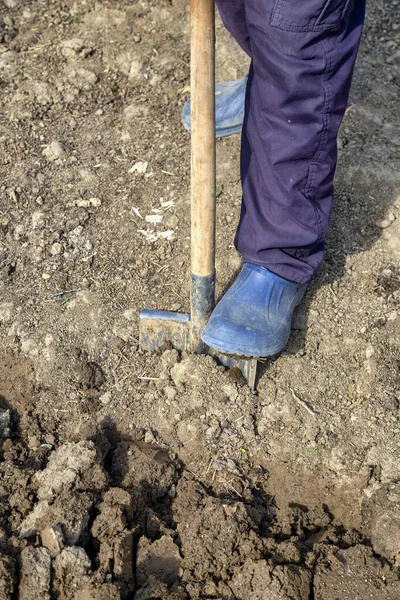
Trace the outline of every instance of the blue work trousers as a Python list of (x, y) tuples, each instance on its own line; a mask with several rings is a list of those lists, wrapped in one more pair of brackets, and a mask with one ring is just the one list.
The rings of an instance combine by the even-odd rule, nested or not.
[(305, 284), (316, 274), (323, 260), (324, 246), (333, 199), (333, 181), (337, 159), (336, 138), (347, 105), (352, 75), (365, 16), (365, 0), (217, 0), (219, 11), (226, 27), (251, 59), (241, 149), (241, 172), (243, 195), (241, 214), (234, 245), (244, 260), (262, 266), (287, 279)]

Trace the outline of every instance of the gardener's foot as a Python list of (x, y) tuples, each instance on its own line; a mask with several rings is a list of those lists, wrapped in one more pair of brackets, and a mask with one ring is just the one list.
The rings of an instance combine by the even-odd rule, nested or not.
[(203, 332), (202, 336), (203, 342), (209, 346), (223, 353), (254, 358), (271, 356), (281, 351), (286, 345), (290, 334), (292, 317), (294, 308), (299, 304), (305, 292), (307, 284), (299, 284), (285, 279), (273, 273), (267, 269), (250, 263), (244, 263), (241, 272), (229, 290), (215, 308), (208, 323)]
[[(241, 80), (221, 83), (216, 84), (215, 100), (216, 104), (215, 112), (216, 116), (216, 137), (222, 137), (241, 132), (244, 117), (245, 97), (247, 77)], [(187, 131), (191, 132), (190, 109), (190, 98), (184, 106), (182, 113), (182, 123)]]

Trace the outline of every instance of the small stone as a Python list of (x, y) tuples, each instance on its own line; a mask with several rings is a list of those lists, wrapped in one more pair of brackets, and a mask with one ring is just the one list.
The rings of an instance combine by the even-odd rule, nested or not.
[(12, 317), (12, 312), (13, 304), (9, 302), (5, 302), (0, 304), (0, 323), (5, 323), (10, 321)]
[(97, 208), (101, 206), (101, 199), (96, 197), (94, 197), (89, 199), (89, 202), (92, 207)]
[(75, 70), (74, 69), (67, 71), (67, 77), (69, 81), (72, 85), (80, 90), (88, 91), (94, 86), (97, 81), (97, 74), (89, 70), (83, 68), (79, 68)]
[(211, 438), (215, 440), (220, 436), (221, 430), (219, 425), (213, 425), (206, 429), (206, 430), (205, 434), (207, 438)]
[(42, 226), (44, 223), (44, 218), (45, 216), (43, 212), (39, 211), (35, 211), (32, 215), (31, 220), (33, 229)]
[(6, 453), (10, 451), (13, 447), (13, 443), (11, 439), (6, 439), (3, 443), (3, 444), (2, 448), (4, 453)]
[(101, 395), (99, 399), (101, 402), (101, 403), (105, 405), (110, 403), (111, 399), (111, 393), (109, 392), (107, 392), (102, 395)]
[(45, 528), (41, 533), (41, 538), (42, 544), (49, 552), (52, 558), (58, 555), (64, 547), (62, 530), (60, 526), (56, 524), (56, 526)]
[(37, 449), (40, 445), (40, 443), (37, 437), (35, 436), (32, 436), (28, 437), (28, 444), (29, 448), (34, 450)]
[(58, 242), (56, 242), (51, 246), (50, 250), (50, 254), (54, 256), (61, 254), (62, 249), (62, 245)]
[(373, 322), (372, 326), (376, 328), (380, 328), (384, 326), (386, 323), (386, 318), (382, 316), (383, 317), (379, 317), (373, 320)]
[(76, 205), (81, 208), (89, 208), (91, 205), (90, 201), (85, 199), (80, 199), (76, 201)]
[(168, 400), (172, 400), (176, 397), (177, 393), (177, 391), (174, 387), (170, 386), (166, 386), (163, 390), (164, 394)]
[(385, 229), (389, 227), (394, 221), (396, 217), (392, 211), (389, 211), (386, 217), (387, 218), (385, 218), (381, 220), (377, 220), (375, 223), (376, 226), (382, 229)]
[(39, 446), (49, 452), (53, 450), (53, 448), (54, 448), (52, 444), (44, 443)]
[(388, 495), (388, 500), (397, 504), (400, 504), (400, 493), (393, 493)]
[(61, 144), (57, 141), (52, 141), (49, 145), (45, 147), (42, 153), (47, 159), (51, 162), (64, 158), (66, 154)]
[(165, 226), (169, 228), (174, 229), (178, 226), (179, 222), (179, 218), (174, 214), (172, 214), (165, 219)]
[(382, 271), (382, 275), (385, 277), (391, 277), (393, 274), (391, 269), (387, 268)]
[(156, 440), (152, 432), (151, 431), (147, 431), (145, 434), (144, 438), (144, 442), (149, 444), (154, 443), (156, 443)]
[(372, 346), (368, 346), (365, 353), (367, 358), (368, 359), (372, 357), (372, 356), (375, 352), (374, 348)]
[(45, 280), (49, 280), (51, 278), (51, 274), (47, 273), (43, 273), (42, 275), (42, 279)]
[(66, 57), (70, 57), (81, 52), (85, 45), (83, 39), (79, 38), (73, 38), (68, 40), (64, 40), (61, 45), (61, 54)]
[(140, 74), (142, 70), (143, 66), (143, 62), (141, 60), (137, 59), (132, 61), (130, 66), (129, 75), (128, 74), (129, 79), (133, 79), (137, 78)]

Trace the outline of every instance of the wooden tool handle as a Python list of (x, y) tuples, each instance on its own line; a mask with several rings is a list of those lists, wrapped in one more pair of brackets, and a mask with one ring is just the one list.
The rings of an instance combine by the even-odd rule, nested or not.
[(215, 268), (215, 196), (216, 184), (215, 165), (216, 161), (215, 142), (215, 11), (214, 0), (191, 0), (191, 256), (192, 274), (196, 276), (209, 276), (214, 274)]

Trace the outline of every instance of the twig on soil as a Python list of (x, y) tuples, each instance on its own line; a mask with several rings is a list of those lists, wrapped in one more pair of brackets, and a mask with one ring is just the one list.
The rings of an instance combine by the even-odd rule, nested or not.
[(215, 457), (212, 457), (209, 463), (208, 467), (206, 471), (205, 476), (207, 476), (211, 467), (212, 464), (215, 459)]
[(361, 405), (364, 400), (364, 397), (361, 397), (360, 399), (353, 403), (349, 406), (344, 409), (347, 411), (348, 411), (352, 410), (357, 407)]
[(228, 494), (233, 492), (238, 496), (241, 498), (243, 498), (243, 497), (230, 482), (221, 482), (225, 489)]
[(138, 375), (138, 379), (142, 380), (157, 381), (160, 379), (156, 377), (139, 376)]
[(55, 293), (49, 296), (48, 297), (49, 300), (54, 298), (62, 296), (68, 294), (72, 293), (76, 293), (80, 291), (84, 291), (88, 289), (89, 288), (78, 288), (74, 289), (66, 290), (64, 291)]
[(54, 269), (53, 272), (59, 274), (64, 275), (68, 278), (72, 276), (68, 273), (60, 270)]
[(115, 382), (110, 388), (110, 390), (113, 389), (122, 383), (126, 380), (132, 375), (128, 374), (123, 377), (124, 378), (117, 380), (119, 381), (115, 381), (115, 376), (114, 378), (114, 382)]
[(27, 49), (27, 52), (32, 52), (37, 50), (43, 48), (47, 47), (53, 44), (53, 42), (48, 42), (39, 45), (39, 44), (34, 46)]
[(120, 348), (117, 348), (118, 352), (122, 359), (123, 359), (128, 363), (129, 363), (129, 359), (124, 355)]
[(187, 467), (185, 467), (187, 471), (191, 473), (198, 481), (200, 481), (200, 477), (193, 471)]
[(87, 288), (76, 288), (72, 290), (66, 290), (63, 292), (57, 292), (54, 294), (50, 294), (52, 295), (47, 297), (48, 300), (53, 300), (51, 299), (56, 298), (59, 296), (65, 296), (65, 294), (75, 294), (78, 292), (84, 292), (82, 291), (89, 289)]
[(289, 388), (292, 394), (293, 399), (303, 407), (307, 412), (313, 416), (317, 415), (316, 414), (308, 405), (307, 403), (297, 396), (297, 395), (292, 388)]
[(114, 96), (101, 104), (101, 105), (81, 115), (82, 117), (83, 118), (89, 115), (94, 113), (99, 110), (107, 106), (117, 100), (118, 96)]
[(334, 297), (336, 298), (337, 296), (334, 290), (333, 289), (332, 285), (329, 285), (328, 288), (331, 292)]

